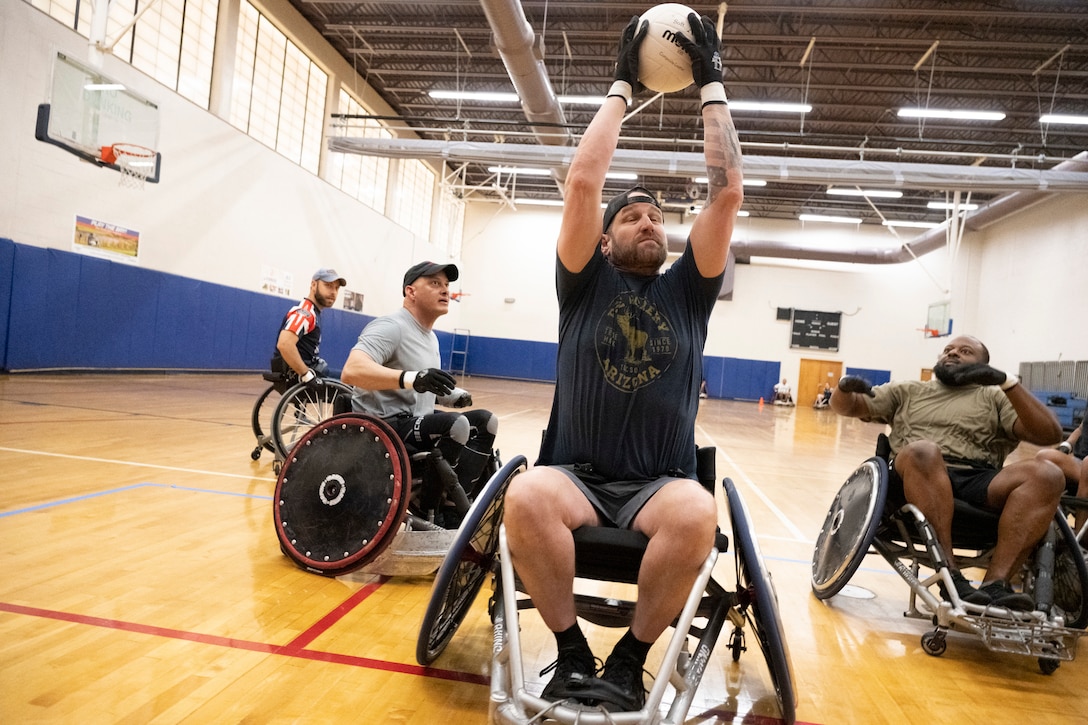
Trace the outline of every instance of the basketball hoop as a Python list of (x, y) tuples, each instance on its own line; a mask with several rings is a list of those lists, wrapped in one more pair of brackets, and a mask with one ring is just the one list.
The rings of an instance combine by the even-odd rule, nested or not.
[(156, 152), (149, 148), (135, 144), (125, 143), (117, 143), (110, 146), (102, 146), (102, 160), (108, 164), (117, 164), (121, 175), (120, 182), (121, 187), (143, 189), (146, 179), (154, 172)]

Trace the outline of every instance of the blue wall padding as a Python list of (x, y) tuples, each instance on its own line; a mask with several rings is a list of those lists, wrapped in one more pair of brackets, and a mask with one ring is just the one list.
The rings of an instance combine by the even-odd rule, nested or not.
[[(282, 317), (297, 300), (190, 279), (129, 264), (72, 252), (22, 245), (0, 238), (0, 370), (71, 369), (222, 370), (267, 370)], [(471, 375), (551, 382), (556, 378), (556, 343), (485, 337), (469, 337), (465, 372)], [(778, 362), (707, 356), (704, 363), (710, 396), (754, 401), (770, 395), (781, 369)], [(323, 311), (321, 354), (337, 377), (362, 329), (374, 317), (339, 309)], [(438, 334), (443, 364), (449, 362), (454, 334), (440, 330)]]
[(11, 240), (0, 238), (0, 370), (7, 369), (6, 358), (8, 343), (8, 331), (12, 293), (15, 245)]
[(780, 363), (776, 361), (764, 361), (726, 357), (717, 359), (721, 361), (721, 383), (720, 392), (716, 395), (708, 379), (708, 391), (711, 396), (730, 399), (753, 400), (770, 397), (773, 393), (773, 387), (779, 381)]
[[(243, 290), (140, 268), (132, 265), (64, 251), (22, 245), (0, 239), (0, 361), (4, 370), (25, 370), (59, 368), (79, 369), (266, 370), (281, 320), (294, 301), (276, 296)], [(322, 313), (322, 354), (338, 374), (363, 325), (372, 318), (333, 308)]]
[(847, 367), (845, 375), (856, 375), (864, 378), (870, 382), (874, 386), (890, 382), (891, 378), (891, 372), (887, 370), (868, 369)]

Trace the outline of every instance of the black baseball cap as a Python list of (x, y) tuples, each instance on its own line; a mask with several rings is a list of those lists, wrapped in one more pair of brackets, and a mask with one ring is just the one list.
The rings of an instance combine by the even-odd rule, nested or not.
[(428, 261), (424, 261), (412, 266), (405, 274), (402, 286), (402, 296), (404, 293), (404, 288), (410, 285), (420, 277), (432, 276), (440, 272), (444, 272), (451, 283), (459, 278), (459, 271), (455, 264), (439, 264)]
[(650, 203), (657, 207), (661, 208), (655, 195), (644, 187), (636, 186), (618, 194), (609, 201), (604, 212), (602, 230), (606, 232), (613, 220), (620, 210), (630, 204), (637, 203)]

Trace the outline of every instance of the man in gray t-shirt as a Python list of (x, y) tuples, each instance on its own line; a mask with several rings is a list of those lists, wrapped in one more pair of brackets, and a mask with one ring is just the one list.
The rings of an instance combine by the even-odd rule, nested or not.
[[(456, 386), (454, 378), (440, 367), (439, 343), (433, 329), (434, 322), (449, 309), (449, 284), (460, 276), (456, 265), (421, 262), (408, 269), (402, 284), (403, 307), (390, 315), (375, 319), (364, 328), (343, 369), (341, 380), (356, 387), (352, 398), (353, 410), (381, 418), (397, 432), (410, 452), (433, 451), (437, 454), (428, 457), (420, 503), (423, 512), (441, 516), (438, 498), (456, 482), (462, 491), (474, 494), (492, 452), (498, 421), (490, 411), (478, 409), (461, 413), (434, 410), (436, 404), (460, 409), (472, 405), (471, 394)], [(445, 526), (455, 527), (460, 517), (447, 512)]]

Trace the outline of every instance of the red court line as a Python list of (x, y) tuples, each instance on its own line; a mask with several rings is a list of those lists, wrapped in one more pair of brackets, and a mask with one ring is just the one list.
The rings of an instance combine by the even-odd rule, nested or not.
[(381, 576), (374, 582), (368, 584), (359, 590), (309, 628), (301, 633), (286, 646), (290, 648), (304, 648), (326, 631), (389, 580), (389, 576)]
[(117, 620), (70, 613), (0, 602), (0, 611), (80, 624), (237, 649), (379, 670), (481, 685), (487, 685), (490, 678), (473, 674), (321, 651), (306, 649), (295, 644), (278, 645), (198, 633)]

